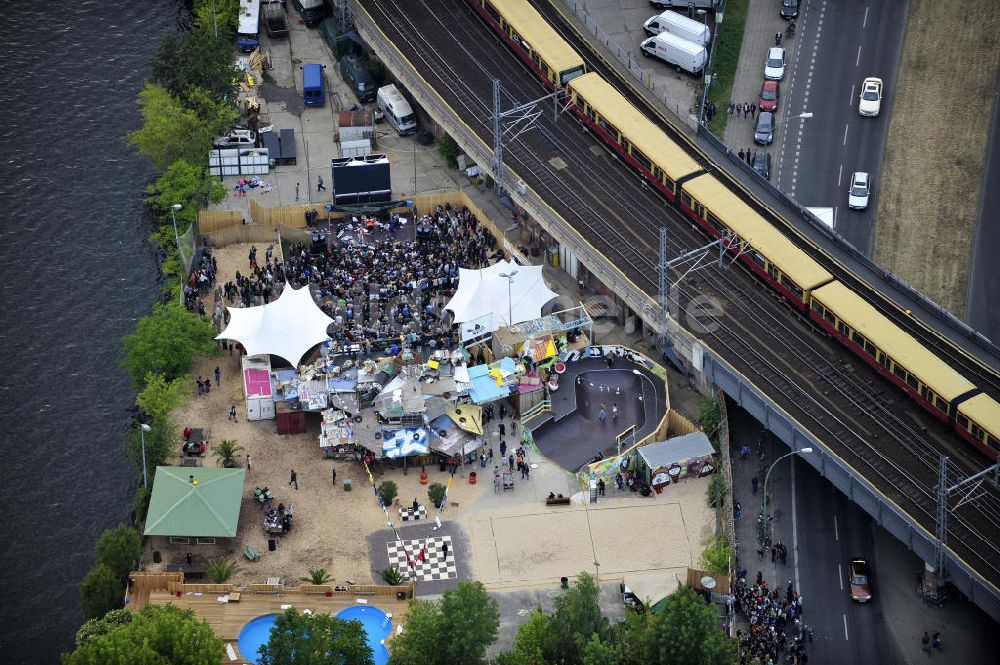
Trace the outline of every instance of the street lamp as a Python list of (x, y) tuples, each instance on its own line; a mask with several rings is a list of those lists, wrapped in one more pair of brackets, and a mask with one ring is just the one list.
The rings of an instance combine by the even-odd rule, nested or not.
[(773, 469), (780, 461), (784, 459), (800, 453), (808, 454), (813, 452), (812, 447), (806, 447), (801, 449), (792, 451), (777, 458), (771, 465), (766, 474), (763, 489), (763, 503), (764, 523), (761, 529), (767, 529), (767, 526), (770, 522), (771, 517), (767, 507), (768, 499), (767, 489), (770, 474)]
[(815, 115), (811, 112), (803, 112), (798, 115), (789, 117), (788, 117), (777, 123), (776, 126), (792, 120), (803, 119), (810, 119)]
[(175, 215), (175, 211), (179, 210), (183, 207), (180, 203), (171, 205), (171, 214), (176, 245), (179, 253), (180, 253), (180, 247), (178, 229)]
[(141, 444), (143, 471), (144, 490), (148, 490), (146, 453), (144, 439), (144, 434), (152, 429), (150, 425), (143, 423), (140, 426)]
[(507, 325), (509, 326), (513, 325), (512, 316), (512, 298), (511, 294), (512, 284), (514, 276), (518, 274), (518, 270), (514, 270), (509, 273), (500, 273), (499, 276), (508, 280), (508, 318)]

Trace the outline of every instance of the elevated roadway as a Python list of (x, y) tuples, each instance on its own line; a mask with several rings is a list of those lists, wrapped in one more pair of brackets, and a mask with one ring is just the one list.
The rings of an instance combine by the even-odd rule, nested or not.
[[(694, 349), (700, 344), (711, 349), (823, 441), (830, 454), (876, 486), (920, 529), (933, 531), (936, 451), (949, 450), (954, 454), (956, 475), (978, 470), (983, 463), (933, 420), (887, 386), (882, 379), (841, 347), (817, 337), (809, 324), (792, 315), (757, 282), (739, 269), (713, 269), (698, 274), (697, 282), (680, 283), (672, 293), (679, 321), (693, 332), (676, 331)], [(704, 244), (704, 237), (568, 117), (554, 123), (544, 112), (534, 129), (505, 146), (506, 189), (560, 242), (570, 247), (618, 300), (648, 322), (656, 321), (655, 292), (656, 240), (661, 223), (669, 226), (672, 253)], [(538, 97), (541, 89), (461, 0), (407, 3), (406, 7), (364, 0), (357, 14), (359, 32), (421, 104), (483, 168), (490, 169), (492, 79), (498, 77), (506, 83), (503, 109)], [(980, 588), (995, 590), (1000, 571), (995, 515), (1000, 497), (988, 490), (982, 498), (956, 512), (951, 522), (953, 555), (981, 574)], [(709, 297), (721, 306), (718, 319), (707, 329), (689, 315), (692, 298)]]

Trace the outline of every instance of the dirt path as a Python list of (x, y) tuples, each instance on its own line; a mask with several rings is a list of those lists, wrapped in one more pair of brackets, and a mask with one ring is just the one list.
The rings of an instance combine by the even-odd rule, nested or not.
[(1000, 41), (1000, 4), (994, 0), (970, 0), (960, 5), (936, 0), (911, 0), (907, 28), (886, 151), (876, 219), (875, 260), (956, 315), (964, 315), (972, 241), (974, 237)]

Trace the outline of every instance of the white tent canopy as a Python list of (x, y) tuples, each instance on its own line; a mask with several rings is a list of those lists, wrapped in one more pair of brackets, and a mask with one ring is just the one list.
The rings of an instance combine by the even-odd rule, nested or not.
[(458, 287), (455, 294), (445, 307), (454, 313), (456, 323), (481, 322), (487, 333), (501, 327), (539, 318), (544, 305), (557, 296), (544, 282), (542, 266), (522, 266), (512, 261), (501, 261), (481, 270), (460, 269)]
[(268, 354), (279, 356), (295, 366), (310, 349), (328, 339), (327, 328), (334, 321), (321, 311), (313, 300), (308, 287), (294, 289), (287, 284), (279, 298), (265, 305), (246, 308), (228, 307), (231, 317), (229, 324), (216, 338), (234, 340), (242, 344), (249, 356)]

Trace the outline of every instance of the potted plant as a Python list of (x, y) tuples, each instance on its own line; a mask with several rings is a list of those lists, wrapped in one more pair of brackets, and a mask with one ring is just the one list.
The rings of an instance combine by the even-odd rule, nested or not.
[(236, 467), (236, 456), (245, 450), (233, 440), (223, 440), (215, 449), (213, 454), (223, 467), (228, 468), (232, 468)]
[(210, 560), (207, 565), (207, 572), (215, 584), (224, 584), (228, 579), (241, 570), (241, 567), (234, 562), (226, 559), (219, 558)]
[(309, 575), (305, 577), (300, 577), (300, 581), (315, 585), (321, 585), (329, 583), (332, 579), (325, 569), (321, 568), (317, 569), (309, 569)]

